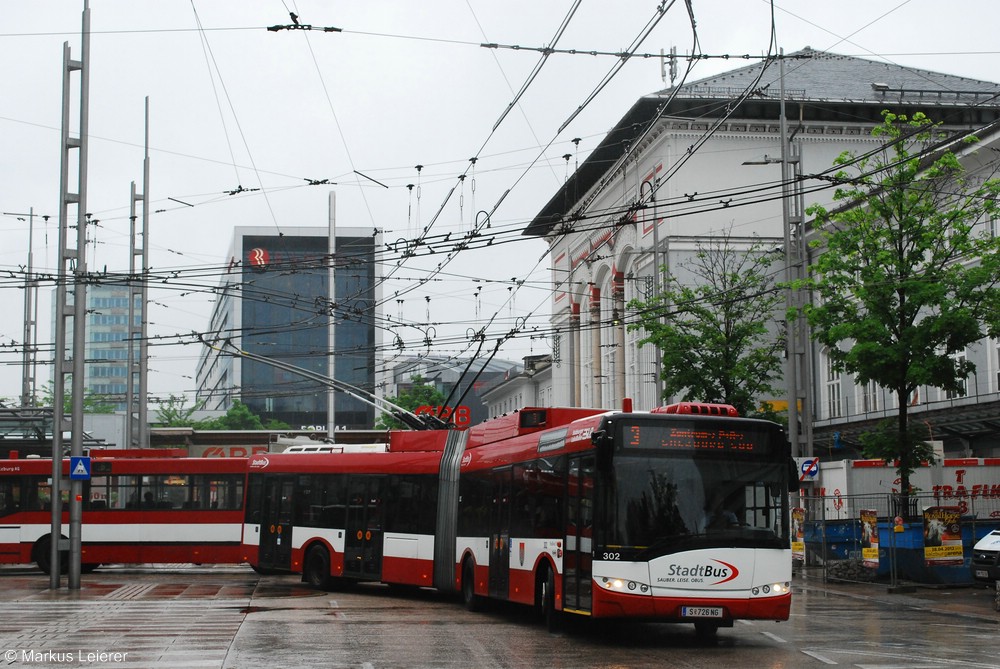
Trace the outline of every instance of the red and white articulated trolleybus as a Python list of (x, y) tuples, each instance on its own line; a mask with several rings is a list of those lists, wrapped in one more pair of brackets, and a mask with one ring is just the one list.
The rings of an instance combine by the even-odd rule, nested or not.
[[(91, 480), (84, 481), (81, 532), (81, 568), (86, 571), (109, 563), (241, 563), (241, 542), (246, 458), (187, 458), (167, 449), (91, 452)], [(34, 562), (47, 574), (51, 566), (51, 459), (31, 458), (27, 459), (0, 460), (0, 563), (27, 564)], [(69, 536), (68, 485), (62, 486), (62, 537)], [(69, 478), (69, 459), (63, 461), (64, 478)]]
[(790, 606), (791, 561), (787, 493), (798, 484), (782, 428), (774, 423), (737, 417), (730, 406), (685, 403), (647, 412), (565, 408), (531, 408), (460, 431), (392, 432), (385, 453), (267, 454), (250, 458), (244, 547), (246, 560), (260, 571), (298, 572), (316, 586), (330, 586), (339, 578), (423, 586), (459, 592), (471, 610), (488, 598), (524, 603), (542, 610), (551, 624), (564, 612), (597, 618), (625, 618), (694, 623), (699, 632), (712, 633), (738, 619), (787, 620)]
[(473, 609), (485, 596), (539, 606), (551, 626), (560, 611), (596, 618), (633, 618), (657, 621), (694, 623), (700, 633), (711, 634), (738, 619), (788, 620), (791, 572), (788, 491), (797, 487), (788, 444), (781, 426), (767, 421), (739, 418), (730, 406), (683, 403), (651, 411), (579, 414), (581, 410), (529, 409), (471, 436), (461, 462), (455, 573), (467, 605)]
[(339, 579), (423, 586), (440, 585), (434, 578), (435, 563), (445, 565), (444, 586), (450, 588), (453, 551), (436, 556), (446, 545), (435, 537), (441, 520), (438, 512), (442, 479), (441, 467), (444, 445), (450, 444), (453, 451), (459, 448), (463, 432), (443, 430), (391, 432), (388, 444), (343, 446), (332, 452), (293, 452), (258, 454), (250, 457), (242, 558), (260, 573), (302, 573), (304, 581), (321, 588), (331, 587)]

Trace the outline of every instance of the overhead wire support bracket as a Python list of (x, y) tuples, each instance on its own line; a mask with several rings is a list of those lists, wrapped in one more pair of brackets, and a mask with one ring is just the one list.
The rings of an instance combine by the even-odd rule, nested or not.
[(275, 32), (286, 30), (301, 30), (310, 31), (315, 30), (325, 32), (342, 32), (341, 28), (326, 26), (315, 27), (309, 24), (296, 24), (278, 25), (268, 26), (266, 31)]

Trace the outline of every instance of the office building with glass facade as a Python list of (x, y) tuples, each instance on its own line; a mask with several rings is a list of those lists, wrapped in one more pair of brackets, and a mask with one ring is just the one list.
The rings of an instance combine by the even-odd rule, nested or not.
[[(276, 228), (236, 227), (227, 268), (222, 280), (208, 330), (213, 346), (204, 348), (197, 369), (198, 399), (209, 409), (227, 411), (237, 398), (264, 420), (277, 419), (296, 429), (369, 429), (374, 425), (375, 411), (370, 405), (288, 368), (292, 366), (323, 377), (331, 377), (371, 393), (376, 388), (375, 357), (379, 342), (375, 322), (379, 302), (373, 255), (380, 240), (373, 228), (336, 228), (333, 224), (333, 199), (330, 228)], [(235, 348), (279, 362), (281, 367), (234, 355)]]

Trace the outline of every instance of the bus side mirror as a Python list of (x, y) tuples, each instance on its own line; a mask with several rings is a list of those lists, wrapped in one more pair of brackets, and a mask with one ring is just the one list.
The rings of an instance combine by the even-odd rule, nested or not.
[(612, 435), (606, 430), (597, 430), (592, 435), (591, 440), (596, 450), (596, 462), (598, 470), (606, 470), (610, 469), (613, 457), (613, 449), (614, 447)]
[(788, 462), (788, 492), (798, 492), (800, 488), (798, 477), (798, 470), (794, 458), (789, 457)]

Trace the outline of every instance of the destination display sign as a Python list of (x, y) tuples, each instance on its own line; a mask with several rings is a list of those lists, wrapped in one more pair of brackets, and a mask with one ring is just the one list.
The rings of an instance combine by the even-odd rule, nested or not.
[(767, 430), (755, 425), (726, 425), (726, 420), (706, 422), (699, 421), (632, 423), (624, 426), (622, 441), (625, 449), (679, 450), (712, 452), (717, 453), (769, 454), (773, 452), (772, 436)]

